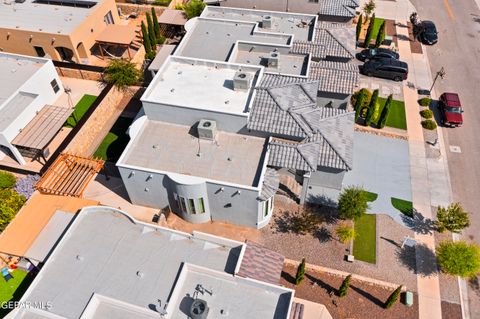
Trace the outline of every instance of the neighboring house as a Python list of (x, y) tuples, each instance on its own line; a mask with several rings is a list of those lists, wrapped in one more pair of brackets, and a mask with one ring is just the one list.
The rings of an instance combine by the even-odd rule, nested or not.
[(119, 18), (116, 5), (114, 0), (4, 0), (0, 4), (0, 51), (50, 58), (56, 61), (70, 61), (87, 64), (92, 54), (91, 50), (98, 36), (102, 34), (108, 24), (119, 23)]
[[(64, 235), (20, 301), (23, 304), (34, 304), (38, 307), (18, 307), (5, 318), (92, 318), (160, 318), (169, 319), (204, 318), (261, 319), (265, 318), (284, 319), (292, 318), (290, 313), (300, 305), (306, 313), (313, 304), (317, 310), (325, 310), (324, 306), (308, 302), (303, 304), (301, 299), (294, 299), (294, 290), (278, 285), (283, 267), (284, 257), (257, 244), (248, 241), (244, 243), (199, 232), (189, 234), (137, 221), (126, 213), (110, 207), (93, 206), (82, 209)], [(331, 318), (330, 316), (322, 317), (317, 313), (313, 318)]]
[(314, 14), (318, 14), (319, 18), (324, 21), (341, 22), (347, 22), (354, 18), (356, 13), (356, 9), (359, 5), (359, 0), (204, 0), (205, 3), (219, 5), (223, 7), (229, 7), (251, 9), (275, 11), (292, 12)]
[(11, 156), (22, 165), (27, 164), (23, 156), (31, 157), (42, 156), (51, 140), (61, 128), (65, 120), (73, 110), (66, 107), (58, 107), (52, 105), (64, 91), (60, 80), (51, 60), (30, 57), (0, 52), (0, 157)]

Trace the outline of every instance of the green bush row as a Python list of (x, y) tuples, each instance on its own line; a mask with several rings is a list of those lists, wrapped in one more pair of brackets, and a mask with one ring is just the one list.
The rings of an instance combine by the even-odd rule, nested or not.
[(423, 118), (427, 119), (429, 119), (433, 118), (433, 111), (428, 109), (426, 109), (421, 111), (420, 110), (420, 114)]
[(430, 119), (426, 119), (421, 122), (421, 124), (424, 129), (430, 130), (434, 130), (438, 127), (437, 126), (436, 122)]

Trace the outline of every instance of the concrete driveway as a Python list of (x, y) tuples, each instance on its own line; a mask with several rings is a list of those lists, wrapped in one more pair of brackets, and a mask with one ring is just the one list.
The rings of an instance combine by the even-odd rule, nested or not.
[(377, 214), (379, 213), (389, 215), (396, 221), (401, 224), (405, 225), (402, 218), (403, 214), (392, 206), (391, 199), (393, 197), (409, 201), (412, 201), (410, 174), (410, 166), (408, 142), (404, 140), (384, 137), (366, 133), (354, 132), (354, 159), (353, 170), (345, 174), (343, 185), (345, 186), (356, 185), (361, 186), (366, 190), (378, 194), (378, 199), (371, 203), (369, 212)]

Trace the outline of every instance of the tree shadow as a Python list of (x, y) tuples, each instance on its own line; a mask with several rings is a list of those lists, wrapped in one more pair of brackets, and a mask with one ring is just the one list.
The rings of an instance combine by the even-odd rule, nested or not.
[(409, 36), (404, 35), (400, 34), (397, 34), (397, 39), (400, 40), (408, 41), (412, 41)]
[(329, 294), (333, 292), (333, 293), (337, 294), (338, 292), (337, 288), (336, 288), (321, 280), (307, 273), (305, 273), (305, 277), (307, 278), (313, 283), (319, 286), (321, 288), (326, 290), (327, 294)]
[(333, 238), (331, 233), (330, 230), (329, 230), (323, 226), (317, 230), (314, 235), (319, 241), (321, 243), (325, 243), (331, 241), (332, 239)]
[(291, 275), (288, 273), (284, 271), (281, 272), (281, 277), (285, 279), (288, 283), (295, 284), (295, 278)]
[(324, 221), (324, 220), (317, 210), (311, 205), (305, 205), (297, 210), (299, 211), (283, 211), (279, 213), (279, 215), (274, 218), (274, 224), (273, 229), (275, 232), (286, 233), (292, 233), (301, 235), (305, 235), (310, 234), (314, 236), (318, 233), (319, 227)]
[(419, 212), (414, 208), (412, 212), (413, 217), (409, 217), (405, 215), (401, 215), (402, 220), (406, 226), (412, 230), (417, 233), (424, 234), (422, 235), (432, 234), (436, 228), (435, 221), (431, 219), (425, 217)]
[(350, 288), (358, 293), (376, 305), (380, 307), (382, 307), (384, 306), (384, 302), (374, 296), (368, 292), (365, 291), (351, 284), (350, 287)]
[(401, 245), (396, 242), (393, 240), (386, 238), (382, 236), (380, 236), (380, 238), (393, 245), (399, 248), (401, 248)]
[(414, 272), (415, 274), (423, 276), (429, 276), (438, 273), (437, 261), (435, 253), (430, 248), (423, 244), (418, 244), (414, 247), (410, 247), (406, 246), (397, 250), (396, 254), (399, 261), (410, 270)]
[(480, 284), (478, 276), (474, 276), (468, 280), (468, 283), (471, 289), (479, 296), (480, 296)]

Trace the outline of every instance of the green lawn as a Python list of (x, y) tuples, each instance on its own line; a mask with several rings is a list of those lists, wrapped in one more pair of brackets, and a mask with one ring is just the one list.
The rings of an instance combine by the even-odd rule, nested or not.
[(410, 201), (408, 201), (392, 197), (391, 200), (392, 206), (398, 210), (402, 213), (410, 217), (413, 217), (413, 203)]
[(64, 127), (68, 127), (72, 128), (76, 126), (76, 125), (88, 110), (97, 98), (96, 96), (85, 94), (76, 105), (73, 112), (67, 120), (65, 124), (64, 123)]
[(368, 202), (372, 202), (376, 200), (378, 198), (378, 194), (366, 191), (365, 191), (367, 199)]
[(131, 124), (133, 120), (128, 118), (120, 117), (113, 126), (96, 151), (95, 150), (94, 157), (95, 157), (112, 162), (116, 162), (125, 148), (129, 141), (129, 137), (126, 132), (128, 128)]
[(372, 32), (372, 40), (375, 41), (379, 30), (381, 25), (384, 21), (384, 19), (380, 18), (375, 18), (374, 25)]
[[(407, 130), (407, 125), (405, 113), (405, 105), (403, 101), (393, 100), (392, 101), (389, 114), (386, 124), (387, 126), (400, 129)], [(386, 98), (379, 97), (378, 99), (380, 104), (380, 109), (379, 114), (381, 114), (385, 104)], [(377, 123), (374, 124), (377, 125)]]
[(354, 226), (355, 232), (358, 236), (354, 239), (353, 248), (353, 254), (355, 257), (355, 259), (371, 263), (376, 263), (376, 215), (372, 214), (366, 214), (359, 219), (355, 221)]
[[(0, 281), (0, 303), (2, 304), (9, 301), (18, 301), (22, 296), (27, 289), (30, 284), (33, 280), (33, 276), (27, 276), (27, 272), (22, 270), (16, 269), (10, 274), (14, 277), (7, 282), (2, 278)], [(12, 309), (4, 309), (0, 308), (0, 318), (2, 318)]]

